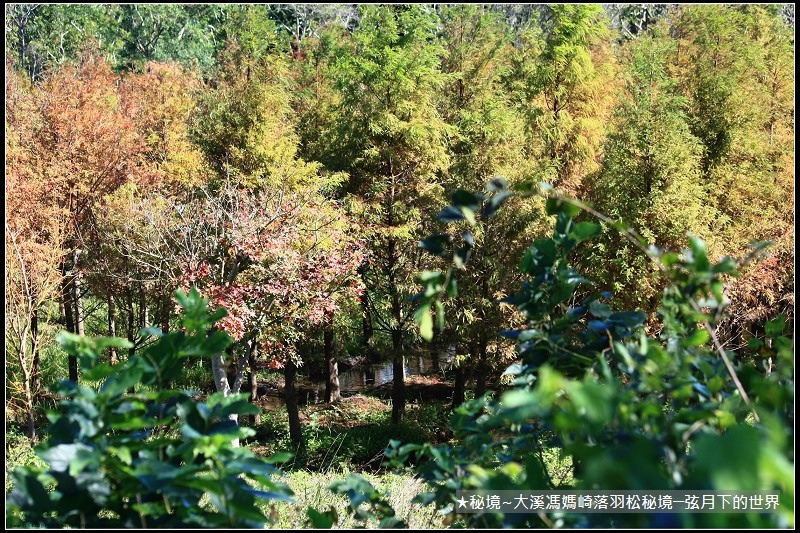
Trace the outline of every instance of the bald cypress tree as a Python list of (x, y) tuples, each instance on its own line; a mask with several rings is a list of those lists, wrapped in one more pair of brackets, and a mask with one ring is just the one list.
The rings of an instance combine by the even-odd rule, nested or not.
[(437, 98), (445, 79), (439, 68), (440, 47), (436, 37), (437, 16), (430, 7), (417, 5), (361, 7), (359, 25), (338, 55), (332, 69), (338, 94), (327, 150), (318, 156), (329, 170), (348, 172), (350, 178), (344, 188), (352, 214), (356, 216), (368, 246), (371, 260), (362, 271), (368, 307), (378, 329), (391, 337), (394, 376), (392, 421), (397, 424), (402, 419), (405, 403), (404, 358), (407, 349), (406, 332), (413, 323), (413, 305), (407, 299), (416, 291), (413, 274), (419, 255), (417, 243), (424, 233), (423, 223), (442, 200), (441, 176), (449, 161), (446, 145), (449, 129), (437, 110)]
[[(512, 185), (528, 179), (534, 174), (535, 162), (524, 157), (526, 142), (524, 117), (515, 106), (506, 88), (505, 79), (511, 67), (512, 33), (501, 13), (471, 5), (455, 5), (442, 9), (442, 32), (445, 51), (441, 67), (450, 76), (442, 93), (443, 116), (456, 130), (449, 145), (451, 163), (447, 171), (445, 185), (449, 195), (457, 190), (482, 191), (490, 181), (499, 177)], [(459, 341), (459, 357), (456, 362), (456, 390), (461, 391), (467, 369), (474, 371), (476, 397), (487, 391), (490, 374), (514, 355), (513, 346), (499, 337), (498, 333), (513, 313), (509, 306), (500, 306), (496, 300), (515, 289), (518, 273), (516, 257), (521, 256), (534, 228), (545, 226), (542, 206), (535, 201), (523, 202), (511, 197), (508, 207), (491, 216), (478, 217), (473, 225), (463, 222), (459, 231), (469, 231), (475, 241), (468, 269), (459, 272), (459, 292), (447, 314), (451, 319), (446, 332), (447, 342)], [(458, 393), (453, 402), (456, 406), (465, 399)]]
[(528, 156), (540, 162), (540, 178), (574, 193), (580, 192), (583, 176), (596, 170), (607, 120), (613, 102), (614, 62), (610, 47), (610, 33), (607, 17), (599, 5), (575, 4), (571, 5), (554, 5), (541, 14), (538, 23), (519, 35), (512, 87), (520, 107), (527, 115), (529, 142)]
[[(623, 220), (651, 244), (668, 249), (679, 249), (688, 232), (706, 239), (712, 238), (711, 229), (717, 213), (701, 175), (702, 143), (691, 131), (687, 112), (688, 102), (677, 90), (676, 84), (667, 71), (667, 58), (675, 43), (669, 40), (657, 37), (642, 36), (626, 47), (623, 60), (626, 66), (625, 87), (611, 122), (610, 130), (605, 146), (605, 158), (601, 170), (591, 182), (590, 197), (596, 207), (610, 217)], [(653, 311), (656, 299), (662, 287), (646, 256), (616, 231), (609, 231), (602, 236), (592, 250), (604, 259), (598, 263), (603, 265), (594, 275), (596, 279), (604, 280), (625, 304)]]

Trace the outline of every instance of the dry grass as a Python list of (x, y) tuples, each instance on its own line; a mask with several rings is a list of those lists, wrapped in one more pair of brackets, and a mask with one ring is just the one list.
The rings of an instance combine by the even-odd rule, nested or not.
[[(321, 512), (334, 508), (339, 519), (333, 527), (339, 529), (350, 529), (365, 526), (369, 528), (377, 528), (377, 522), (362, 524), (354, 520), (348, 513), (349, 502), (345, 496), (333, 494), (327, 487), (335, 480), (345, 478), (349, 472), (343, 471), (322, 473), (303, 471), (296, 471), (285, 474), (282, 480), (290, 486), (295, 494), (295, 503), (271, 503), (271, 513), (275, 523), (272, 527), (284, 529), (311, 528), (306, 512), (307, 507), (312, 507)], [(411, 529), (437, 529), (443, 527), (443, 522), (432, 507), (425, 507), (412, 503), (412, 499), (424, 489), (424, 482), (409, 475), (389, 473), (381, 475), (361, 474), (377, 489), (386, 495), (387, 500), (395, 510), (396, 516), (406, 521)]]

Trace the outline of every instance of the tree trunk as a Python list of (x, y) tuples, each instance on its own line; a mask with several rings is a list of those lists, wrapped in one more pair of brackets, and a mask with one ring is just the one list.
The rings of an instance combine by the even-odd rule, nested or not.
[(439, 359), (440, 355), (440, 350), (439, 352), (438, 346), (431, 351), (431, 368), (432, 372), (436, 372), (436, 373), (440, 372), (441, 368)]
[(341, 397), (340, 386), (338, 372), (338, 363), (335, 357), (334, 348), (334, 339), (333, 320), (332, 316), (326, 325), (323, 333), (324, 343), (324, 358), (327, 363), (327, 376), (325, 392), (325, 403), (337, 402)]
[(211, 357), (212, 369), (212, 373), (217, 392), (222, 392), (224, 396), (228, 397), (231, 393), (231, 389), (226, 370), (225, 359), (223, 355), (215, 355)]
[[(66, 331), (70, 333), (76, 334), (74, 313), (73, 294), (73, 288), (72, 283), (69, 277), (69, 271), (65, 269), (65, 277), (62, 292), (64, 317)], [(73, 355), (68, 355), (68, 379), (74, 383), (78, 382), (78, 362), (77, 357)]]
[(481, 339), (476, 347), (477, 355), (475, 395), (476, 399), (482, 396), (486, 393), (486, 383), (488, 376), (488, 370), (487, 349), (485, 341)]
[(368, 301), (365, 295), (361, 302), (362, 302), (363, 313), (362, 318), (362, 344), (364, 353), (370, 361), (375, 362), (377, 355), (374, 348), (374, 328), (372, 322), (372, 318)]
[(466, 374), (466, 370), (463, 363), (455, 368), (455, 375), (453, 399), (453, 403), (452, 408), (454, 409), (465, 402)]
[[(81, 292), (83, 290), (81, 286), (83, 282), (83, 275), (79, 270), (75, 274), (75, 278), (72, 284), (75, 290), (75, 294), (73, 298), (75, 302), (75, 324), (78, 334), (82, 336), (86, 334), (85, 328), (86, 324), (83, 314), (83, 300)], [(81, 255), (81, 249), (75, 249), (75, 266), (77, 271), (78, 261)]]
[[(108, 329), (110, 337), (116, 337), (117, 334), (116, 329), (116, 310), (113, 295), (109, 294), (108, 299)], [(116, 347), (110, 347), (109, 361), (111, 365), (116, 365), (118, 362), (118, 355)]]
[(31, 391), (31, 385), (32, 377), (28, 367), (29, 361), (26, 355), (27, 353), (28, 336), (30, 331), (30, 323), (28, 320), (27, 324), (21, 324), (19, 335), (19, 343), (17, 357), (23, 376), (22, 380), (26, 406), (28, 425), (28, 438), (35, 439), (35, 432), (33, 398)]
[[(161, 318), (162, 320), (161, 325), (162, 333), (166, 336), (169, 332), (168, 309), (164, 308), (163, 314), (160, 314), (160, 308), (157, 302), (154, 306), (156, 309), (156, 314), (154, 324), (158, 323), (158, 319)], [(173, 384), (172, 380), (168, 380), (164, 382), (163, 387), (166, 390), (173, 390)], [(144, 292), (142, 290), (142, 300), (144, 296)]]
[[(212, 369), (212, 373), (217, 391), (222, 393), (226, 397), (232, 395), (232, 390), (228, 379), (225, 359), (223, 355), (216, 355), (211, 357)], [(238, 425), (238, 414), (230, 414), (228, 418)], [(233, 439), (232, 443), (234, 447), (239, 447), (239, 439)]]
[(284, 370), (285, 383), (284, 394), (288, 416), (290, 432), (290, 439), (293, 445), (298, 447), (302, 446), (302, 435), (297, 397), (297, 393), (295, 387), (295, 380), (297, 372), (297, 367), (293, 361), (289, 359), (286, 364)]
[[(391, 312), (394, 325), (391, 332), (393, 353), (393, 378), (392, 401), (392, 424), (399, 424), (403, 419), (405, 407), (405, 384), (404, 351), (402, 333), (402, 325), (403, 319), (402, 306), (395, 278), (395, 268), (397, 263), (396, 244), (395, 240), (390, 238), (387, 243), (387, 272), (389, 280), (389, 289), (391, 296)], [(391, 207), (389, 213), (388, 226), (394, 225)], [(394, 188), (392, 188), (392, 198), (394, 195)]]
[(132, 290), (129, 282), (126, 286), (126, 299), (125, 299), (128, 323), (127, 337), (131, 345), (129, 352), (129, 358), (135, 356), (135, 319)]
[[(259, 397), (256, 363), (257, 340), (253, 339), (249, 341), (248, 350), (249, 381), (250, 391), (250, 402), (256, 404)], [(251, 415), (251, 425), (254, 426), (259, 425), (261, 422), (260, 410), (258, 413)]]
[(38, 309), (34, 309), (31, 318), (31, 344), (32, 358), (31, 385), (33, 394), (36, 395), (41, 389), (40, 352), (38, 334)]
[(25, 375), (23, 380), (28, 423), (28, 437), (33, 440), (35, 439), (35, 431), (34, 408), (33, 396), (30, 384), (30, 380), (31, 376)]
[(144, 282), (140, 282), (139, 287), (139, 327), (142, 328), (147, 327), (149, 324), (148, 306), (147, 306), (145, 286)]
[(331, 403), (341, 400), (341, 393), (338, 375), (338, 363), (334, 357), (327, 358), (328, 364), (328, 368), (325, 395), (325, 403)]
[(402, 331), (396, 328), (392, 333), (393, 357), (393, 378), (392, 401), (392, 424), (399, 424), (403, 419), (405, 403), (404, 359), (402, 337)]
[[(126, 296), (125, 301), (127, 309), (127, 338), (131, 345), (129, 349), (128, 357), (129, 359), (135, 356), (135, 335), (134, 331), (135, 325), (135, 320), (132, 291), (129, 282), (126, 286)], [(135, 394), (135, 386), (132, 385), (128, 390), (129, 394)]]
[[(231, 388), (231, 394), (239, 394), (241, 391), (241, 387), (244, 381), (245, 375), (247, 368), (247, 353), (243, 351), (235, 360), (235, 369), (234, 382)], [(233, 359), (233, 350), (231, 345), (228, 352)]]
[(169, 325), (171, 302), (169, 296), (165, 296), (163, 300), (163, 310), (161, 314), (161, 327), (162, 331), (165, 335), (170, 332)]

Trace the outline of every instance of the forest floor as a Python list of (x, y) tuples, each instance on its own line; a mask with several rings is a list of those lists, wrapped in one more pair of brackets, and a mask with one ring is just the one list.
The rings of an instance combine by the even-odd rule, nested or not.
[(288, 433), (288, 416), (282, 398), (270, 395), (261, 397), (258, 403), (262, 410), (260, 421), (248, 420), (242, 423), (253, 428), (257, 433), (245, 443), (259, 455), (266, 456), (279, 451), (288, 451), (294, 454), (294, 459), (281, 467), (289, 470), (306, 469), (318, 472), (343, 468), (358, 471), (377, 472), (383, 470), (384, 451), (390, 440), (398, 440), (404, 443), (447, 443), (453, 438), (449, 425), (453, 386), (437, 376), (409, 376), (406, 381), (406, 407), (403, 421), (399, 424), (392, 424), (391, 383), (366, 390), (354, 395), (344, 396), (337, 402), (329, 403), (320, 402), (300, 405), (299, 412), (304, 444), (299, 447), (290, 441)]

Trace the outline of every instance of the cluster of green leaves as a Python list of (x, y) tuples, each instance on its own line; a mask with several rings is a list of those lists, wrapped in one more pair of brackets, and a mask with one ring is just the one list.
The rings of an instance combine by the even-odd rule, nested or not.
[(262, 527), (270, 521), (262, 509), (264, 500), (290, 500), (292, 491), (272, 478), (279, 472), (272, 463), (288, 459), (285, 454), (265, 460), (254, 456), (250, 449), (234, 446), (234, 441), (252, 435), (253, 429), (239, 427), (233, 417), (257, 410), (240, 395), (224, 396), (219, 392), (199, 403), (192, 391), (170, 389), (168, 384), (179, 376), (188, 359), (218, 354), (232, 342), (226, 333), (213, 329), (214, 323), (225, 315), (224, 309), (209, 314), (208, 302), (194, 289), (188, 294), (176, 292), (178, 303), (185, 309), (181, 317), (182, 330), (165, 335), (155, 327), (141, 333), (156, 339), (145, 351), (116, 366), (98, 362), (101, 353), (110, 346), (129, 348), (128, 340), (109, 338), (92, 338), (63, 333), (60, 339), (65, 351), (78, 357), (87, 382), (98, 383), (97, 387), (64, 381), (54, 391), (62, 397), (60, 409), (49, 414), (50, 422), (46, 441), (36, 452), (48, 465), (18, 468), (13, 475), (13, 489), (8, 498), (9, 518), (14, 525), (42, 527)]
[[(432, 503), (454, 520), (478, 527), (532, 527), (557, 523), (586, 526), (654, 526), (665, 518), (659, 515), (568, 515), (557, 516), (490, 513), (457, 515), (455, 509), (456, 490), (604, 489), (629, 490), (693, 489), (698, 490), (781, 490), (780, 514), (747, 514), (679, 515), (682, 525), (770, 527), (792, 524), (794, 484), (792, 443), (793, 397), (792, 343), (783, 334), (782, 320), (771, 321), (768, 333), (777, 363), (777, 371), (759, 369), (735, 359), (736, 354), (721, 347), (715, 331), (728, 303), (723, 290), (726, 278), (736, 275), (736, 262), (728, 257), (715, 264), (709, 260), (703, 241), (690, 235), (690, 246), (680, 253), (645, 250), (659, 265), (667, 280), (660, 307), (662, 327), (659, 333), (647, 335), (644, 312), (615, 312), (604, 302), (611, 294), (591, 294), (592, 283), (569, 266), (569, 256), (579, 243), (601, 232), (598, 224), (573, 220), (581, 213), (580, 202), (554, 196), (547, 201), (547, 212), (557, 218), (552, 238), (535, 240), (519, 264), (526, 278), (520, 291), (508, 300), (526, 315), (526, 328), (505, 333), (517, 339), (519, 360), (505, 372), (513, 377), (512, 386), (497, 401), (483, 396), (458, 407), (452, 420), (457, 444), (436, 446), (392, 443), (385, 454), (397, 468), (414, 456), (420, 473), (433, 488), (418, 501)], [(453, 253), (453, 265), (447, 274), (424, 276), (423, 310), (454, 290), (453, 269), (464, 260), (457, 246)], [(546, 468), (544, 449), (558, 446), (574, 461), (574, 481), (567, 486), (556, 483)], [(422, 312), (418, 320), (423, 331), (431, 327)], [(422, 246), (440, 256), (445, 250), (431, 250), (431, 240)], [(462, 203), (450, 208), (460, 211), (471, 208)]]
[[(333, 482), (329, 487), (332, 493), (346, 495), (349, 501), (348, 514), (359, 523), (365, 526), (370, 523), (377, 522), (378, 527), (395, 529), (408, 527), (404, 521), (396, 517), (395, 510), (380, 491), (375, 488), (369, 481), (359, 474), (350, 474), (347, 478)], [(339, 521), (335, 509), (331, 508), (323, 513), (310, 506), (307, 513), (314, 528), (330, 528)]]

